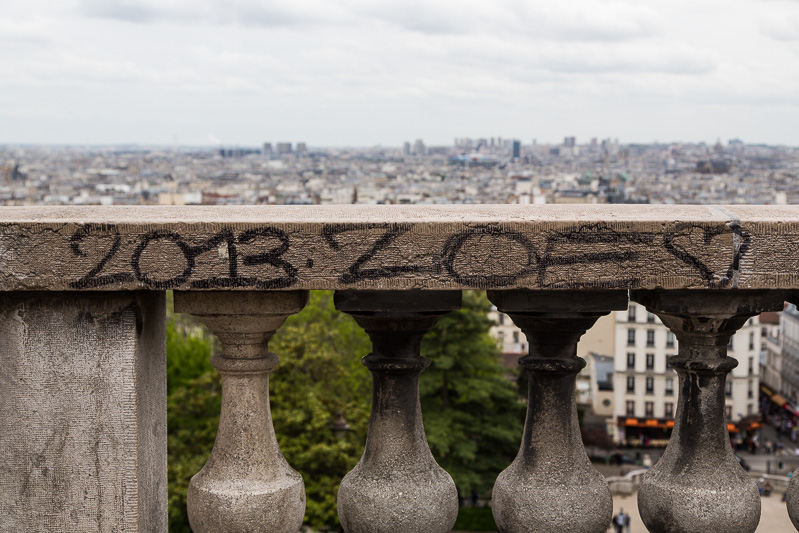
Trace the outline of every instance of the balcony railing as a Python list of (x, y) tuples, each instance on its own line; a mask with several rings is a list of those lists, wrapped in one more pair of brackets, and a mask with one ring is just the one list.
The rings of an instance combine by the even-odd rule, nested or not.
[[(496, 480), (491, 507), (501, 531), (605, 532), (613, 508), (607, 482), (590, 464), (580, 439), (574, 397), (575, 376), (586, 363), (575, 355), (578, 338), (603, 314), (626, 308), (630, 298), (657, 315), (679, 341), (679, 353), (669, 361), (679, 376), (680, 392), (672, 438), (660, 462), (642, 477), (638, 499), (641, 516), (651, 532), (754, 532), (761, 512), (757, 487), (736, 462), (727, 436), (724, 406), (724, 377), (738, 363), (725, 352), (730, 336), (756, 313), (781, 310), (784, 301), (799, 300), (799, 207), (541, 206), (349, 207), (151, 208), (3, 208), (0, 217), (0, 531), (166, 531), (166, 411), (164, 290), (175, 289), (175, 310), (200, 317), (221, 341), (222, 352), (211, 361), (223, 377), (222, 410), (216, 443), (205, 467), (191, 480), (187, 505), (195, 532), (297, 532), (304, 516), (305, 498), (302, 478), (280, 455), (269, 411), (268, 378), (279, 357), (268, 351), (268, 341), (288, 316), (304, 307), (309, 289), (334, 289), (337, 309), (352, 315), (373, 341), (372, 352), (363, 359), (375, 380), (372, 413), (364, 456), (342, 482), (337, 507), (346, 532), (446, 532), (452, 528), (458, 507), (455, 485), (430, 454), (421, 421), (417, 379), (429, 362), (418, 354), (421, 339), (440, 317), (460, 306), (460, 289), (487, 289), (490, 300), (528, 335), (529, 351), (519, 362), (531, 376), (527, 419), (518, 456)], [(799, 516), (799, 480), (788, 488), (788, 507), (795, 524)]]

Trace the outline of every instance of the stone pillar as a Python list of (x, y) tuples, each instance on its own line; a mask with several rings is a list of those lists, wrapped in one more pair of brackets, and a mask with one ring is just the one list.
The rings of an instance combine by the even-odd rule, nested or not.
[(650, 532), (663, 533), (701, 531), (711, 533), (753, 533), (759, 523), (761, 502), (756, 484), (738, 463), (733, 453), (727, 428), (724, 387), (726, 376), (739, 362), (727, 356), (727, 346), (730, 338), (750, 317), (765, 311), (782, 310), (784, 295), (778, 291), (737, 290), (733, 291), (680, 290), (676, 291), (633, 291), (632, 298), (658, 315), (679, 341), (678, 355), (669, 358), (669, 364), (678, 372), (680, 389), (673, 433), (664, 454), (655, 466), (643, 477), (638, 496), (639, 513)]
[(799, 468), (793, 472), (786, 491), (786, 503), (789, 516), (795, 528), (799, 531)]
[(209, 459), (201, 471), (192, 478), (188, 491), (187, 502), (190, 525), (195, 533), (243, 533), (248, 532), (296, 533), (302, 525), (305, 511), (304, 484), (301, 475), (291, 468), (280, 452), (272, 423), (269, 401), (269, 374), (279, 361), (278, 355), (268, 352), (268, 341), (289, 316), (300, 311), (308, 301), (308, 291), (273, 292), (257, 291), (211, 291), (207, 292), (175, 292), (175, 311), (199, 316), (219, 339), (222, 345), (222, 354), (212, 358), (211, 364), (220, 372), (222, 379), (222, 403), (219, 426), (214, 446)]
[(613, 310), (627, 309), (627, 291), (544, 291), (510, 290), (506, 291), (489, 291), (488, 295), (499, 311), (506, 313), (525, 334), (529, 344), (529, 354), (518, 360), (529, 375), (529, 398), (527, 415), (521, 447), (513, 463), (498, 476), (493, 491), (493, 514), (501, 533), (524, 533), (532, 531), (567, 531), (575, 533), (604, 533), (610, 523), (613, 509), (611, 493), (603, 476), (592, 466), (582, 443), (575, 400), (575, 377), (587, 363), (576, 355), (577, 343), (582, 335), (602, 316)]
[(121, 531), (130, 532), (165, 532), (167, 528), (165, 303), (164, 292), (50, 293), (5, 293), (0, 293), (0, 531), (77, 533)]
[(459, 291), (370, 291), (342, 292), (335, 293), (336, 308), (352, 315), (370, 337), (373, 347), (371, 353), (363, 358), (363, 363), (373, 374), (373, 394), (372, 409), (365, 450), (360, 462), (343, 478), (338, 495), (338, 514), (346, 533), (443, 533), (451, 531), (458, 514), (457, 490), (450, 476), (437, 464), (430, 451), (425, 436), (419, 400), (419, 375), (431, 362), (419, 355), (422, 336), (445, 314), (460, 307), (461, 295)]

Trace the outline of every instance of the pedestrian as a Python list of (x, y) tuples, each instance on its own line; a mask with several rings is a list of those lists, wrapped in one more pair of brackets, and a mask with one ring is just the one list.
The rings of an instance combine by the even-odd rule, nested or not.
[(615, 533), (623, 533), (623, 529), (625, 521), (624, 520), (625, 513), (624, 513), (623, 509), (620, 509), (619, 513), (613, 517), (613, 524)]
[(646, 469), (650, 469), (652, 465), (652, 460), (650, 455), (649, 454), (645, 454), (643, 455), (642, 466)]
[(630, 533), (630, 515), (628, 514), (624, 514), (624, 523), (625, 533)]

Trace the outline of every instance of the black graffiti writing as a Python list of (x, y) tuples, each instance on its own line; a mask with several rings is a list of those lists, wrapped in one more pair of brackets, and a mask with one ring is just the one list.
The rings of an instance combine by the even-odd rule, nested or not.
[[(511, 230), (496, 224), (475, 225), (443, 237), (441, 248), (427, 249), (420, 259), (402, 264), (391, 257), (406, 253), (398, 240), (411, 238), (412, 223), (324, 224), (320, 233), (329, 251), (338, 256), (331, 264), (346, 263), (337, 277), (340, 283), (348, 285), (370, 280), (389, 279), (410, 274), (426, 274), (473, 288), (497, 288), (518, 285), (523, 278), (530, 280), (521, 284), (543, 288), (570, 286), (568, 267), (591, 264), (598, 273), (594, 281), (583, 279), (576, 284), (598, 288), (637, 288), (642, 280), (632, 268), (629, 276), (624, 276), (624, 265), (647, 259), (657, 261), (657, 249), (662, 250), (693, 270), (708, 288), (725, 288), (734, 283), (742, 260), (750, 250), (752, 235), (735, 220), (725, 226), (709, 227), (694, 223), (678, 224), (666, 232), (618, 231), (602, 222), (563, 229), (551, 229), (536, 233)], [(186, 286), (195, 289), (229, 288), (282, 289), (296, 285), (301, 270), (287, 259), (292, 243), (287, 232), (272, 226), (257, 227), (238, 232), (226, 227), (201, 242), (189, 242), (176, 231), (160, 229), (132, 238), (123, 246), (123, 237), (114, 224), (86, 224), (70, 235), (69, 245), (74, 256), (85, 259), (91, 257), (87, 250), (100, 250), (102, 256), (80, 280), (69, 283), (72, 289), (87, 289), (135, 281), (154, 289), (164, 290)], [(695, 240), (697, 233), (708, 248), (716, 237), (726, 234), (733, 235), (734, 252), (727, 266), (716, 271), (694, 252), (681, 245), (681, 239)], [(202, 255), (218, 249), (227, 261), (226, 275), (197, 279), (198, 265), (204, 265)], [(174, 272), (160, 272), (158, 255), (152, 255), (155, 244), (162, 255), (165, 247), (173, 247), (180, 260), (162, 261)], [(266, 265), (276, 268), (279, 275), (265, 278), (258, 274), (241, 275), (240, 270)], [(121, 267), (119, 261), (112, 265), (114, 259), (123, 255), (125, 246), (133, 247), (128, 260), (129, 271), (108, 273)], [(613, 265), (623, 273), (613, 277), (602, 274), (603, 265)], [(302, 258), (302, 267), (309, 271), (316, 264), (313, 258)], [(491, 249), (504, 251), (497, 257), (488, 256)], [(601, 251), (592, 251), (598, 243), (602, 245)]]
[(749, 250), (752, 235), (737, 222), (728, 225), (728, 229), (715, 227), (711, 228), (703, 227), (693, 224), (684, 225), (678, 228), (679, 233), (699, 229), (703, 232), (703, 245), (709, 246), (713, 238), (729, 231), (734, 237), (739, 239), (740, 243), (735, 251), (728, 267), (721, 276), (717, 276), (710, 267), (694, 255), (689, 253), (674, 242), (677, 232), (668, 232), (663, 235), (663, 244), (665, 249), (674, 256), (686, 264), (696, 269), (709, 288), (724, 288), (730, 286), (733, 280), (734, 273), (739, 270), (741, 259)]
[[(259, 289), (275, 289), (289, 287), (297, 281), (298, 269), (281, 257), (289, 248), (289, 239), (286, 233), (277, 228), (265, 227), (247, 230), (236, 236), (232, 230), (224, 229), (197, 245), (189, 245), (178, 232), (166, 230), (152, 230), (139, 239), (128, 262), (132, 271), (98, 276), (110, 260), (119, 253), (123, 239), (114, 225), (86, 225), (78, 229), (70, 238), (70, 246), (74, 255), (87, 258), (86, 252), (81, 247), (81, 243), (90, 236), (113, 237), (111, 245), (101, 260), (81, 279), (70, 284), (70, 288), (83, 289), (136, 280), (151, 288), (163, 290), (175, 288), (189, 282), (197, 267), (197, 260), (202, 254), (216, 249), (223, 243), (227, 246), (228, 276), (215, 277), (190, 281), (191, 288), (212, 288), (251, 287)], [(153, 273), (142, 270), (142, 258), (149, 246), (159, 241), (173, 244), (183, 257), (183, 271), (167, 279), (156, 279)], [(239, 275), (238, 268), (240, 259), (244, 266), (272, 265), (282, 270), (285, 275), (276, 278), (262, 279), (253, 276), (243, 277)], [(237, 245), (253, 244), (258, 238), (279, 240), (279, 245), (265, 252), (240, 256)]]
[(344, 283), (349, 284), (364, 280), (369, 280), (394, 277), (402, 274), (430, 272), (437, 270), (435, 266), (425, 267), (417, 264), (395, 265), (383, 265), (373, 268), (363, 268), (364, 264), (373, 259), (381, 251), (386, 249), (402, 235), (410, 230), (411, 224), (394, 223), (396, 224), (333, 224), (324, 226), (322, 232), (323, 236), (330, 247), (336, 251), (341, 251), (341, 243), (335, 238), (344, 232), (378, 229), (385, 230), (380, 236), (365, 252), (358, 256), (355, 260), (339, 278)]
[[(503, 230), (494, 226), (482, 226), (460, 232), (450, 237), (446, 240), (441, 253), (443, 267), (455, 280), (462, 284), (483, 287), (501, 287), (513, 284), (520, 278), (531, 274), (536, 271), (540, 261), (535, 247), (528, 237), (518, 232)], [(483, 235), (496, 237), (500, 235), (502, 239), (512, 241), (522, 246), (526, 253), (527, 258), (525, 264), (521, 265), (518, 271), (499, 274), (470, 274), (458, 272), (455, 267), (456, 260), (469, 240), (477, 236)], [(496, 258), (487, 258), (491, 261)]]
[(78, 229), (70, 238), (70, 247), (74, 255), (81, 257), (88, 257), (87, 253), (81, 248), (81, 243), (93, 234), (111, 233), (113, 241), (109, 249), (96, 265), (84, 276), (80, 280), (70, 283), (70, 287), (74, 289), (96, 288), (111, 284), (131, 281), (134, 277), (128, 272), (98, 276), (108, 263), (119, 251), (122, 239), (115, 226), (103, 224), (86, 224)]

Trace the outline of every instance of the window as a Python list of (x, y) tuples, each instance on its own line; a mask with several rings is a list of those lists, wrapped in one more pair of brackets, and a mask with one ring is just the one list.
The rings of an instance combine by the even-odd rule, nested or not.
[(635, 402), (633, 401), (626, 401), (626, 412), (627, 416), (635, 416)]
[(497, 333), (497, 337), (500, 343), (503, 344), (504, 344), (504, 331), (500, 331), (498, 332)]
[(666, 334), (666, 347), (671, 348), (675, 347), (674, 346), (674, 341), (675, 337), (673, 333), (671, 331), (667, 331)]
[(628, 322), (635, 322), (636, 320), (636, 306), (633, 304), (631, 304), (628, 309)]
[(749, 350), (753, 350), (754, 348), (755, 341), (754, 338), (754, 332), (750, 332), (749, 335)]
[(673, 389), (674, 383), (674, 382), (673, 378), (666, 378), (665, 381), (665, 394), (668, 395), (673, 395), (674, 391)]
[(631, 352), (627, 352), (627, 369), (634, 369), (635, 367), (635, 353)]
[(627, 392), (634, 392), (635, 388), (635, 377), (633, 376), (628, 376), (627, 379)]
[(726, 416), (728, 421), (731, 421), (732, 419), (732, 407), (731, 405), (727, 405), (726, 408)]
[(646, 345), (649, 347), (653, 347), (655, 344), (655, 331), (653, 330), (647, 330), (647, 334)]
[(748, 364), (748, 372), (751, 377), (754, 373), (754, 357), (749, 357)]
[(498, 324), (500, 325), (504, 325), (505, 320), (505, 316), (503, 313), (499, 313), (498, 316)]
[(733, 338), (733, 336), (731, 336), (728, 343), (727, 348), (731, 350), (734, 349)]
[(752, 415), (753, 413), (753, 406), (752, 404), (748, 404), (747, 407), (747, 415)]
[(649, 312), (647, 314), (647, 320), (646, 318), (647, 323), (654, 323), (655, 321), (655, 316), (653, 313)]
[(664, 417), (667, 418), (673, 418), (674, 416), (674, 410), (673, 412), (674, 404), (671, 402), (668, 402), (664, 403)]
[(753, 398), (753, 381), (751, 380), (749, 380), (748, 385), (748, 391), (747, 395), (749, 399)]
[(645, 416), (648, 417), (652, 417), (653, 415), (654, 407), (654, 403), (652, 402), (645, 402)]
[(732, 397), (732, 382), (728, 381), (725, 384), (725, 395), (728, 399)]
[(653, 394), (654, 392), (654, 378), (652, 377), (647, 377), (646, 380), (646, 393), (649, 394)]
[(627, 331), (627, 342), (628, 346), (633, 346), (635, 345), (635, 341), (636, 333), (635, 329), (629, 328)]
[(646, 370), (650, 370), (654, 369), (654, 354), (652, 353), (647, 353), (646, 356)]
[(518, 331), (514, 331), (512, 335), (514, 344), (519, 342), (519, 333)]

